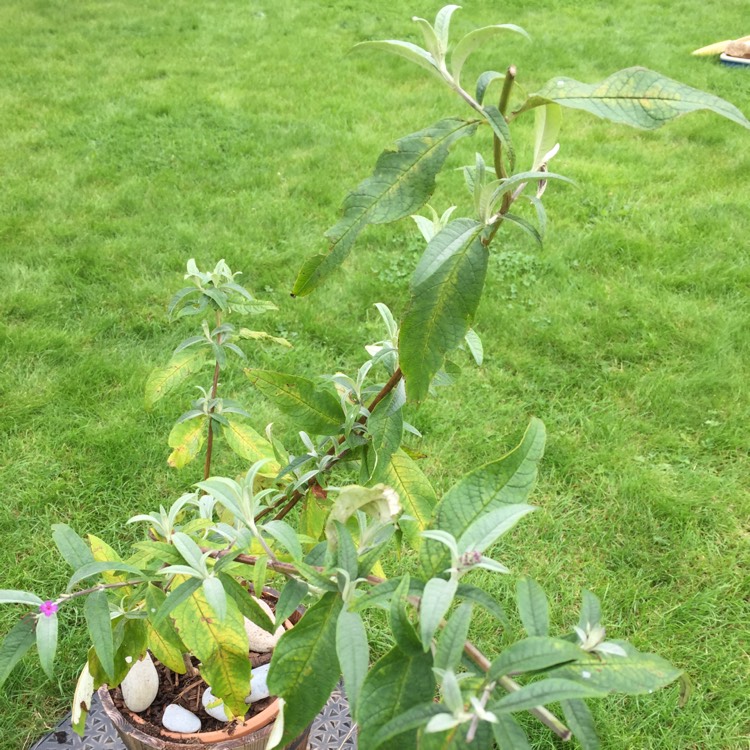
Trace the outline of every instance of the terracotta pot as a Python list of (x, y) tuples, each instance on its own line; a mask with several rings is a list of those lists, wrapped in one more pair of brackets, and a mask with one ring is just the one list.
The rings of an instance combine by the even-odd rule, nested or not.
[[(103, 685), (98, 692), (104, 711), (112, 722), (127, 750), (187, 750), (192, 747), (204, 747), (208, 750), (264, 750), (267, 739), (273, 728), (273, 721), (278, 712), (278, 701), (274, 702), (261, 712), (240, 725), (235, 725), (235, 731), (231, 734), (224, 730), (191, 734), (180, 734), (161, 729), (162, 737), (151, 736), (140, 729), (136, 722), (145, 723), (137, 714), (132, 714), (127, 717), (120, 712), (114, 704), (108, 688)], [(298, 738), (286, 746), (285, 750), (303, 750), (307, 747), (309, 727)], [(191, 741), (189, 745), (175, 740)]]
[[(267, 739), (273, 728), (273, 722), (279, 711), (278, 700), (274, 701), (261, 712), (251, 717), (241, 724), (232, 725), (232, 734), (225, 730), (187, 734), (175, 733), (160, 727), (161, 737), (155, 737), (143, 731), (146, 723), (141, 717), (133, 713), (123, 714), (114, 704), (109, 688), (105, 685), (97, 691), (105, 712), (117, 731), (127, 750), (185, 750), (192, 747), (204, 747), (208, 750), (264, 750)], [(291, 743), (285, 746), (284, 750), (306, 750), (310, 726), (304, 732)], [(301, 606), (284, 624), (288, 629), (297, 623), (304, 611)], [(264, 593), (267, 598), (278, 599), (278, 592), (267, 588)]]

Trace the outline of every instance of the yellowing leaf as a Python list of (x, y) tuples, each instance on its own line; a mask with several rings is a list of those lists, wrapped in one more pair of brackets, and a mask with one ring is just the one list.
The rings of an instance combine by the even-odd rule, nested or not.
[(248, 643), (242, 616), (233, 600), (227, 598), (227, 612), (221, 622), (207, 601), (203, 589), (199, 587), (186, 601), (175, 608), (173, 616), (176, 631), (183, 643), (202, 662), (202, 673), (215, 695), (223, 700), (234, 715), (243, 715), (247, 708), (243, 700), (247, 695), (251, 669), (248, 657)]
[[(228, 425), (222, 426), (224, 436), (231, 449), (242, 458), (252, 463), (265, 459), (274, 459), (274, 453), (272, 445), (252, 428), (245, 424), (231, 419)], [(275, 477), (281, 469), (278, 461), (272, 460), (264, 465), (260, 474), (266, 476)]]
[(168, 465), (174, 468), (182, 468), (197, 456), (201, 449), (205, 438), (205, 418), (190, 420), (176, 424), (170, 433), (167, 444), (174, 449), (168, 459)]
[(166, 366), (156, 369), (150, 374), (145, 387), (145, 405), (147, 410), (152, 409), (156, 402), (173, 390), (189, 376), (203, 368), (208, 360), (206, 353), (198, 349), (185, 349), (173, 356)]
[(288, 348), (292, 348), (292, 344), (284, 338), (273, 336), (263, 331), (256, 331), (245, 328), (241, 328), (239, 331), (239, 336), (244, 339), (258, 340), (263, 341), (269, 341)]
[[(122, 562), (121, 558), (115, 550), (105, 542), (92, 534), (88, 534), (88, 538), (94, 558), (95, 562)], [(107, 583), (115, 583), (127, 580), (127, 575), (121, 572), (105, 571), (101, 573), (103, 580)], [(121, 596), (130, 593), (131, 587), (123, 587), (120, 591)]]

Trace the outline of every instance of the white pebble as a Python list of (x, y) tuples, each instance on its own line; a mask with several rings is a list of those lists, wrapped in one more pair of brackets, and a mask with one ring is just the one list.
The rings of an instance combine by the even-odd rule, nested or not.
[(201, 728), (201, 721), (196, 715), (176, 704), (170, 704), (165, 709), (162, 720), (162, 725), (167, 729), (174, 732), (189, 734), (199, 732)]
[[(224, 707), (224, 703), (220, 701), (213, 694), (210, 687), (207, 687), (202, 696), (202, 704), (207, 714), (221, 722), (226, 722), (231, 721), (227, 715)], [(217, 702), (215, 701), (219, 701), (216, 706), (209, 707), (209, 704)]]
[(159, 677), (150, 655), (147, 653), (145, 657), (133, 665), (120, 685), (125, 705), (132, 711), (136, 713), (146, 710), (153, 702), (157, 695), (159, 687)]
[[(249, 650), (259, 653), (265, 653), (273, 650), (284, 631), (283, 625), (279, 626), (273, 635), (261, 628), (247, 618), (245, 618), (244, 623), (249, 645)], [(258, 604), (266, 613), (273, 622), (275, 616), (273, 612), (266, 602), (253, 597)]]
[(252, 669), (252, 673), (250, 687), (250, 694), (245, 700), (246, 703), (252, 703), (263, 699), (269, 697), (270, 693), (267, 683), (267, 678), (270, 667), (269, 663)]

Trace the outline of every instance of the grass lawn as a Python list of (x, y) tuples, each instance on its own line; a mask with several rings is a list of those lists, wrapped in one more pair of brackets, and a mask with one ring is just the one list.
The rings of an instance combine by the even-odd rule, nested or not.
[[(357, 41), (417, 34), (411, 15), (433, 16), (439, 6), (420, 0), (370, 4), (330, 0), (175, 0), (170, 3), (116, 0), (5, 0), (0, 6), (0, 258), (0, 370), (1, 586), (57, 593), (68, 579), (48, 533), (52, 523), (65, 522), (121, 546), (113, 531), (135, 512), (154, 510), (200, 477), (197, 464), (178, 474), (166, 469), (166, 434), (186, 401), (184, 392), (148, 415), (141, 400), (145, 378), (190, 328), (170, 325), (163, 310), (192, 256), (204, 267), (223, 257), (249, 287), (280, 305), (265, 327), (295, 344), (290, 352), (257, 349), (258, 364), (305, 375), (357, 369), (364, 345), (381, 337), (374, 302), (386, 302), (399, 316), (421, 242), (410, 224), (367, 230), (342, 273), (311, 297), (293, 301), (287, 294), (302, 259), (324, 247), (323, 232), (335, 222), (344, 193), (363, 179), (386, 143), (443, 117), (463, 113), (462, 103), (401, 60), (348, 51)], [(651, 696), (593, 703), (605, 749), (734, 750), (750, 745), (750, 467), (746, 427), (750, 418), (750, 204), (750, 132), (704, 112), (644, 134), (570, 112), (554, 169), (576, 179), (579, 189), (551, 184), (546, 201), (551, 226), (542, 252), (525, 235), (508, 230), (495, 244), (486, 294), (475, 325), (485, 344), (485, 366), (465, 368), (457, 383), (410, 416), (425, 436), (415, 447), (435, 457), (428, 474), (444, 490), (476, 460), (496, 458), (514, 443), (531, 414), (544, 419), (550, 438), (534, 500), (541, 508), (508, 537), (497, 556), (517, 574), (528, 573), (545, 585), (553, 601), (555, 624), (568, 630), (583, 587), (601, 596), (610, 634), (667, 657), (689, 675), (693, 692), (683, 708), (676, 687)], [(454, 17), (458, 28), (512, 21), (527, 28), (535, 42), (509, 37), (471, 61), (472, 72), (518, 64), (520, 82), (531, 91), (557, 73), (592, 82), (639, 63), (730, 100), (750, 116), (750, 73), (688, 56), (691, 49), (748, 33), (746, 2), (547, 0), (536, 3), (475, 1)], [(15, 671), (0, 696), (0, 749), (26, 748), (63, 716), (85, 655), (80, 608), (64, 615), (57, 679), (45, 679), (33, 654)], [(443, 176), (433, 204), (441, 211), (462, 195), (457, 217), (468, 208), (458, 171)], [(257, 428), (281, 419), (237, 377), (228, 386), (253, 406)], [(471, 161), (475, 145), (466, 140), (450, 156), (453, 167)], [(498, 597), (510, 598), (514, 576), (498, 582)], [(0, 609), (0, 633), (8, 630), (14, 607)], [(477, 627), (476, 638), (487, 648), (495, 634)], [(534, 748), (559, 746), (537, 731)], [(242, 468), (226, 460), (223, 472)]]

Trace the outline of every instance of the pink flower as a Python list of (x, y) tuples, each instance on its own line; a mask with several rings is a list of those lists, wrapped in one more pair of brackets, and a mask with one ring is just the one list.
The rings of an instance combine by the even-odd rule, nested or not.
[(58, 611), (58, 604), (50, 600), (48, 600), (39, 605), (39, 609), (41, 613), (47, 617), (51, 617), (55, 613)]

